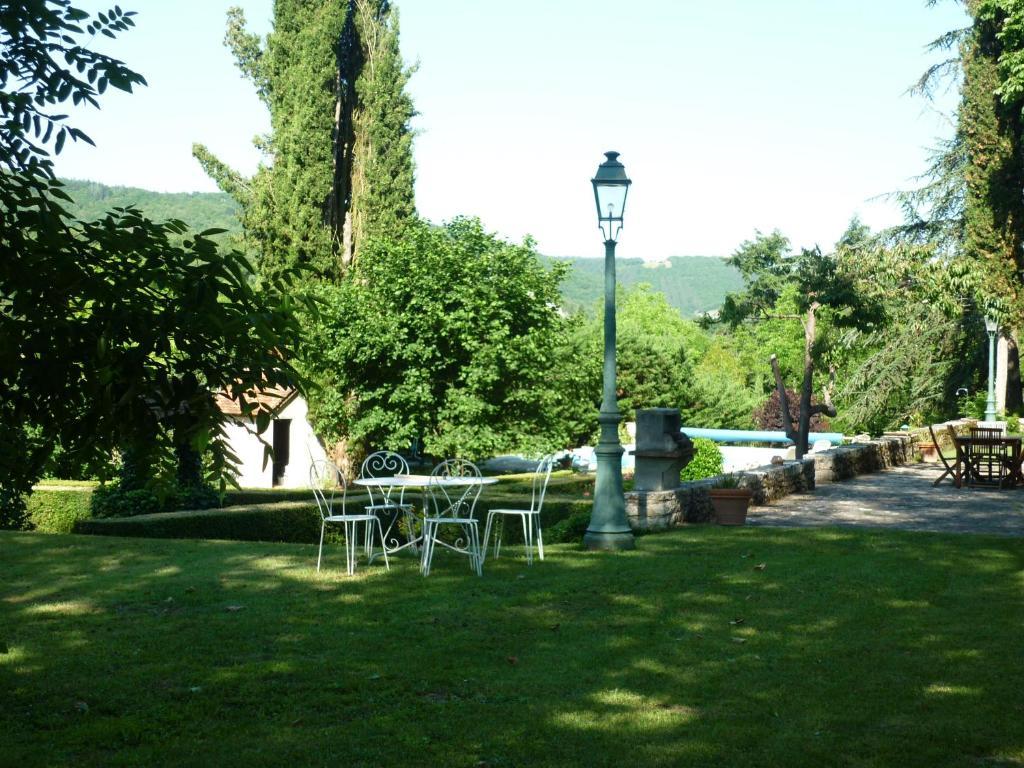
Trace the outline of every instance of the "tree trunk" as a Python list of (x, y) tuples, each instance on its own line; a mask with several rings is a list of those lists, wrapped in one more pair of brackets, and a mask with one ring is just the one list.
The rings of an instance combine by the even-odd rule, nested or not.
[(1016, 334), (1009, 334), (1007, 341), (1008, 350), (1007, 361), (1007, 371), (1005, 397), (1005, 409), (1007, 413), (1016, 413), (1020, 412), (1024, 399), (1022, 399), (1022, 388), (1019, 349)]
[(796, 444), (798, 437), (797, 432), (794, 428), (789, 407), (788, 397), (776, 355), (772, 354), (770, 357), (770, 361), (780, 402), (781, 416), (785, 434), (791, 440)]
[(799, 417), (798, 438), (796, 446), (796, 458), (801, 460), (808, 449), (809, 427), (811, 415), (811, 400), (813, 389), (813, 348), (816, 331), (816, 311), (821, 305), (817, 302), (812, 302), (808, 310), (804, 321), (805, 341), (805, 347), (804, 366), (799, 411)]

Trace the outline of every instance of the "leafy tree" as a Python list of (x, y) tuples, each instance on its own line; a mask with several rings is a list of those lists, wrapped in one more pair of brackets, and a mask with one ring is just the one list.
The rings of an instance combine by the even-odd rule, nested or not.
[[(807, 451), (811, 417), (820, 412), (834, 417), (837, 413), (831, 402), (834, 366), (821, 404), (812, 404), (814, 367), (827, 355), (826, 335), (818, 332), (819, 313), (827, 314), (830, 327), (871, 328), (883, 318), (883, 306), (871, 296), (858, 291), (858, 286), (852, 276), (841, 268), (841, 262), (833, 255), (823, 254), (819, 248), (803, 249), (797, 254), (789, 253), (789, 241), (777, 231), (767, 235), (758, 234), (754, 241), (745, 241), (729, 260), (744, 276), (746, 291), (728, 296), (722, 311), (722, 320), (735, 326), (747, 321), (770, 317), (799, 320), (802, 326), (804, 347), (798, 424), (796, 428), (784, 418), (786, 434), (795, 441), (798, 459)], [(788, 286), (795, 286), (798, 313), (786, 316), (777, 315), (777, 303)], [(790, 413), (784, 381), (774, 354), (771, 359), (783, 415)]]
[(953, 409), (955, 389), (965, 384), (969, 369), (976, 368), (980, 319), (965, 298), (973, 282), (968, 262), (951, 255), (938, 243), (924, 245), (902, 242), (893, 244), (865, 235), (856, 239), (844, 237), (837, 246), (836, 254), (841, 270), (854, 280), (861, 295), (884, 307), (884, 321), (867, 330), (848, 329), (843, 342), (848, 352), (839, 364), (844, 370), (843, 382), (836, 396), (844, 411), (837, 423), (873, 433), (949, 413)]
[[(249, 266), (241, 254), (219, 252), (208, 231), (187, 237), (183, 222), (155, 223), (132, 208), (116, 210), (95, 221), (77, 222), (64, 210), (68, 197), (55, 177), (49, 147), (58, 154), (68, 139), (92, 142), (53, 110), (67, 101), (98, 106), (97, 96), (110, 86), (128, 91), (146, 81), (120, 62), (91, 49), (81, 38), (99, 33), (111, 37), (132, 26), (131, 14), (116, 8), (93, 19), (66, 0), (33, 0), (0, 6), (0, 208), (4, 213), (0, 240), (0, 388), (0, 523), (13, 527), (24, 523), (24, 499), (58, 441), (69, 451), (84, 456), (105, 455), (118, 445), (153, 464), (177, 447), (179, 456), (210, 449), (210, 470), (223, 479), (233, 463), (223, 432), (224, 417), (214, 403), (214, 392), (223, 389), (236, 399), (262, 384), (293, 385), (297, 376), (285, 359), (297, 332), (283, 284), (271, 282), (261, 298), (248, 285)], [(174, 474), (179, 467), (171, 459), (167, 472)]]
[(559, 419), (558, 391), (551, 386), (559, 337), (566, 325), (557, 308), (560, 269), (549, 271), (539, 263), (532, 242), (514, 246), (487, 233), (476, 219), (458, 219), (440, 228), (421, 222), (410, 223), (402, 240), (370, 239), (347, 279), (337, 284), (322, 283), (315, 288), (322, 305), (320, 320), (309, 323), (302, 353), (309, 375), (320, 384), (320, 394), (310, 405), (319, 432), (330, 441), (346, 440), (365, 446), (404, 449), (417, 439), (429, 455), (478, 458), (510, 451), (540, 451), (563, 446), (569, 437)]
[(379, 233), (397, 234), (414, 213), (411, 116), (415, 113), (405, 88), (412, 71), (403, 67), (399, 51), (397, 14), (387, 0), (276, 0), (273, 31), (265, 41), (246, 31), (244, 13), (238, 8), (229, 9), (226, 42), (243, 74), (252, 81), (271, 114), (272, 135), (256, 140), (272, 161), (249, 179), (232, 170), (199, 144), (192, 151), (211, 177), (242, 205), (244, 230), (260, 254), (260, 272), (270, 275), (299, 264), (311, 266), (322, 278), (337, 279), (356, 256), (366, 240)]

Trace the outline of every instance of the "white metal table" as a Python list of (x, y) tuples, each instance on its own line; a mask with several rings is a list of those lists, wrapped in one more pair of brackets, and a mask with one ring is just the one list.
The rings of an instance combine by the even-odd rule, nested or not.
[[(401, 488), (420, 491), (424, 498), (424, 503), (420, 506), (421, 514), (417, 517), (425, 517), (422, 513), (426, 505), (425, 497), (427, 488), (432, 482), (439, 486), (452, 487), (486, 486), (496, 484), (498, 480), (492, 477), (460, 476), (437, 476), (408, 474), (403, 475), (357, 478), (353, 484), (365, 487), (374, 487), (383, 490)], [(398, 538), (392, 535), (392, 531), (402, 514), (397, 514), (388, 522), (383, 535), (383, 548), (389, 556), (407, 548), (412, 548), (415, 552), (423, 539), (423, 534), (414, 535), (411, 530), (407, 541), (400, 544)], [(372, 560), (377, 555), (373, 555), (368, 559)]]

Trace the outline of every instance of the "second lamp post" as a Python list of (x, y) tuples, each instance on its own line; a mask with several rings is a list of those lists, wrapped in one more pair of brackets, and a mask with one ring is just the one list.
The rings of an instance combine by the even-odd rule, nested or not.
[(623, 450), (618, 435), (618, 426), (622, 419), (617, 404), (616, 374), (615, 255), (616, 240), (622, 227), (626, 199), (631, 182), (618, 158), (618, 152), (606, 152), (606, 158), (592, 180), (600, 227), (605, 238), (605, 282), (603, 394), (599, 417), (600, 437), (596, 450), (597, 471), (591, 519), (584, 537), (584, 544), (589, 549), (631, 549), (635, 547), (634, 537), (626, 516), (621, 469)]
[(994, 319), (990, 317), (985, 317), (985, 324), (989, 343), (988, 366), (988, 389), (985, 416), (986, 422), (991, 422), (995, 421), (997, 417), (996, 410), (994, 382), (995, 374), (995, 351), (996, 335), (998, 331), (998, 322)]

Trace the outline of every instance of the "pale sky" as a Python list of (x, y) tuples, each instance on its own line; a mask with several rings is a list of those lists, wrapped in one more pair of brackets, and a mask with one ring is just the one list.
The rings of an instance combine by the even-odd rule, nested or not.
[[(756, 232), (778, 228), (798, 246), (832, 246), (854, 213), (876, 229), (899, 222), (894, 204), (872, 198), (913, 184), (937, 138), (949, 134), (956, 93), (948, 93), (934, 106), (905, 92), (938, 55), (925, 53), (926, 44), (947, 30), (967, 24), (960, 4), (951, 0), (928, 9), (923, 0), (633, 0), (398, 0), (403, 56), (420, 66), (410, 85), (416, 108), (417, 204), (421, 215), (438, 222), (460, 215), (478, 215), (489, 229), (515, 241), (530, 233), (546, 255), (599, 255), (603, 252), (589, 181), (606, 150), (617, 150), (633, 182), (618, 254), (660, 260), (671, 255), (727, 255)], [(73, 111), (73, 121), (99, 145), (68, 146), (56, 164), (60, 175), (164, 191), (212, 191), (216, 188), (190, 156), (191, 142), (200, 141), (242, 172), (251, 173), (260, 161), (251, 138), (269, 129), (269, 117), (222, 44), (227, 7), (241, 4), (255, 32), (269, 32), (272, 0), (119, 0), (122, 9), (138, 11), (136, 28), (115, 41), (100, 37), (91, 47), (121, 58), (150, 82), (133, 96), (110, 91), (101, 99), (102, 111)], [(76, 5), (95, 13), (114, 3), (79, 0)]]

